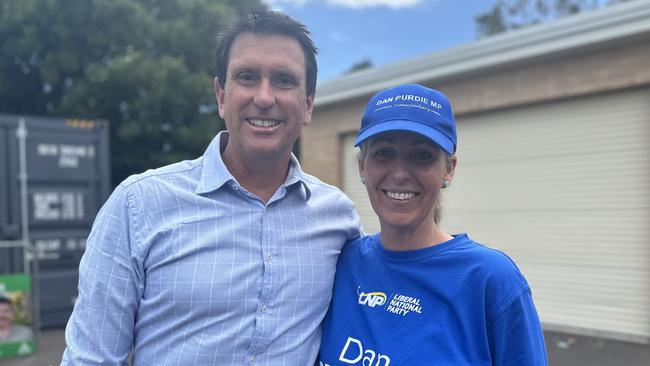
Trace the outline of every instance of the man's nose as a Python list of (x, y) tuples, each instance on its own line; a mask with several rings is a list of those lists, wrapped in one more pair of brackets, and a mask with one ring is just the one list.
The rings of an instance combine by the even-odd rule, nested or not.
[(274, 92), (273, 87), (269, 79), (263, 78), (259, 84), (254, 97), (254, 104), (263, 109), (267, 109), (274, 105), (276, 100)]

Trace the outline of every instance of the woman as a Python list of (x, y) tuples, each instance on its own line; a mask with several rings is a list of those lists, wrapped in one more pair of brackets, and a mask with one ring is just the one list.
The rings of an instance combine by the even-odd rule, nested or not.
[(378, 235), (362, 237), (346, 244), (338, 263), (332, 303), (324, 322), (320, 361), (321, 365), (546, 365), (547, 361), (542, 331), (527, 282), (511, 259), (504, 254), (473, 241), (465, 234), (453, 236), (439, 228), (440, 212), (439, 201), (441, 190), (451, 185), (456, 165), (456, 126), (450, 103), (443, 93), (410, 83), (379, 92), (368, 103), (355, 144), (360, 147), (359, 171), (374, 210), (379, 217), (381, 230)]

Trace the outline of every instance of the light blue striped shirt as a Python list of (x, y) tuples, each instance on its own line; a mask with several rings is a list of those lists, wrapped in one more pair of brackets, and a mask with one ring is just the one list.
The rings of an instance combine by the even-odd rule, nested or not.
[(351, 201), (340, 191), (301, 171), (294, 157), (286, 181), (266, 204), (240, 186), (224, 165), (220, 153), (220, 137), (227, 138), (227, 133), (219, 133), (200, 159), (182, 162), (130, 177), (117, 187), (98, 215), (89, 238), (80, 266), (79, 296), (66, 330), (67, 347), (62, 360), (63, 365), (125, 364), (131, 350), (133, 365), (314, 365), (320, 341), (320, 325), (329, 303), (337, 258), (345, 241), (360, 234), (360, 221)]

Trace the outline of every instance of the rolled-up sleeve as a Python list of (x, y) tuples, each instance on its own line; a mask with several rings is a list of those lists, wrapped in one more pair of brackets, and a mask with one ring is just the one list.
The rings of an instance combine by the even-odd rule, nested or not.
[(133, 347), (135, 319), (143, 286), (142, 277), (132, 251), (134, 240), (133, 228), (137, 225), (127, 190), (119, 185), (99, 212), (87, 241), (86, 249), (80, 264), (78, 290), (79, 294), (65, 332), (66, 346), (61, 365), (125, 365), (129, 354)]

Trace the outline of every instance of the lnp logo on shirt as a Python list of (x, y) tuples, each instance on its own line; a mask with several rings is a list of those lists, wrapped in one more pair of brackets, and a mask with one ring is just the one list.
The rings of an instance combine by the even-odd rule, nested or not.
[(386, 303), (387, 297), (384, 292), (372, 292), (366, 293), (360, 290), (360, 285), (357, 290), (357, 294), (359, 295), (358, 304), (362, 305), (366, 305), (370, 307), (381, 306)]
[(389, 306), (387, 306), (386, 311), (404, 316), (409, 313), (412, 312), (420, 314), (422, 313), (422, 307), (420, 303), (420, 299), (400, 294), (396, 294), (392, 296)]
[(423, 312), (420, 298), (404, 295), (399, 293), (391, 294), (390, 298), (383, 292), (378, 291), (368, 292), (361, 291), (361, 286), (358, 286), (357, 290), (358, 300), (358, 304), (374, 308), (378, 306), (383, 308), (386, 311), (398, 315), (405, 316), (411, 312), (419, 314)]

